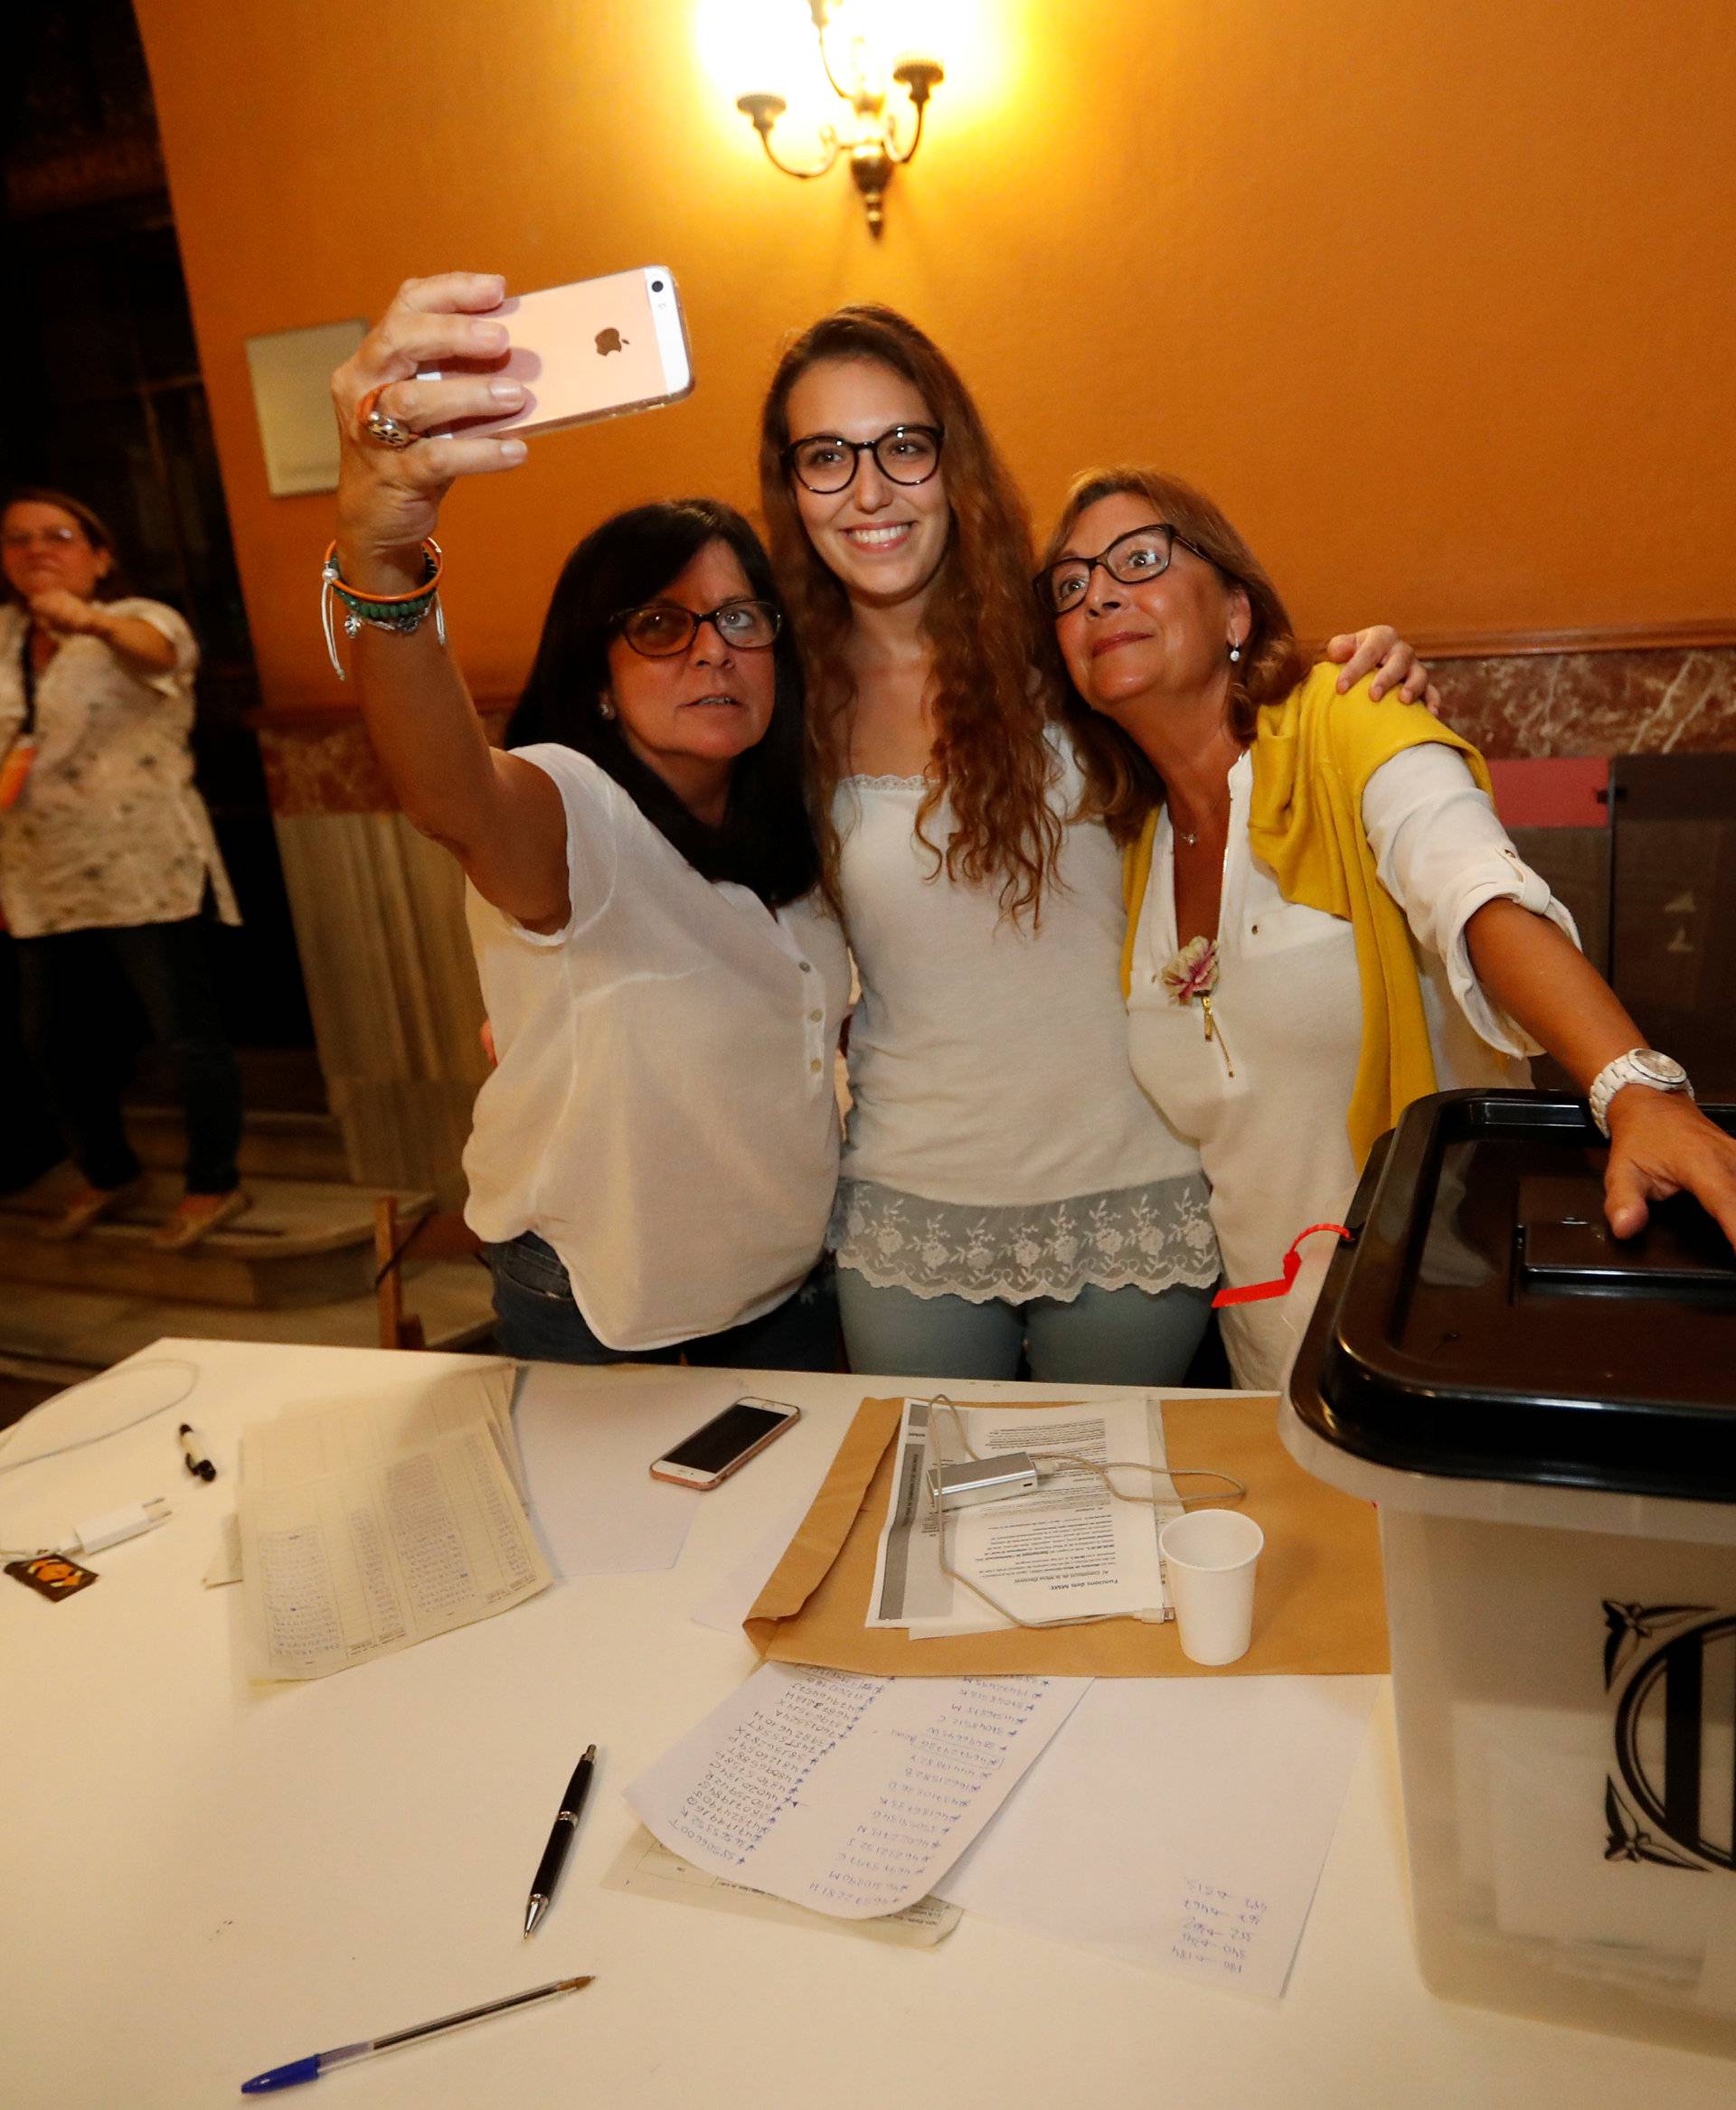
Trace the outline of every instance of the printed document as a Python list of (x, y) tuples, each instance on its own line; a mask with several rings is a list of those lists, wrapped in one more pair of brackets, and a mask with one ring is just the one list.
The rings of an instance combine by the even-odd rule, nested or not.
[[(1160, 1526), (1181, 1511), (1171, 1483), (1153, 1468), (1165, 1464), (1160, 1422), (1143, 1391), (1049, 1410), (956, 1407), (910, 1398), (904, 1402), (892, 1486), (866, 1625), (907, 1628), (913, 1637), (997, 1630), (1014, 1623), (943, 1570), (940, 1523), (927, 1487), (932, 1465), (1024, 1450), (1034, 1457), (1042, 1480), (1037, 1493), (947, 1512), (943, 1556), (948, 1564), (1031, 1625), (1136, 1613), (1158, 1619), (1168, 1616), (1157, 1547)], [(1114, 1466), (1113, 1485), (1129, 1499), (1118, 1499), (1098, 1472), (1050, 1455), (1059, 1452)]]
[(545, 1588), (551, 1578), (531, 1530), (517, 1481), (509, 1414), (512, 1370), (501, 1369), (296, 1410), (243, 1432), (237, 1512), (250, 1674), (259, 1680), (317, 1678), (505, 1610)]
[(627, 1800), (664, 1846), (699, 1870), (835, 1917), (860, 1920), (902, 1911), (924, 1898), (995, 1812), (1077, 1704), (1091, 1681), (1041, 1678), (887, 1680), (816, 1667), (768, 1663), (627, 1789)]

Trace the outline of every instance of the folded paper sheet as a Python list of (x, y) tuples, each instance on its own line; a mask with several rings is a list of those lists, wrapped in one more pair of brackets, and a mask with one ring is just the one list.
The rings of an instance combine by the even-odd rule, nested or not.
[[(1272, 1395), (1216, 1394), (1164, 1398), (1166, 1457), (1173, 1465), (1208, 1467), (1231, 1474), (1247, 1486), (1246, 1508), (1267, 1533), (1256, 1598), (1252, 1647), (1239, 1663), (1205, 1671), (1183, 1656), (1174, 1625), (1122, 1617), (1073, 1627), (912, 1639), (898, 1631), (864, 1626), (902, 1401), (865, 1399), (804, 1521), (744, 1624), (761, 1656), (884, 1676), (1194, 1676), (1383, 1672), (1388, 1660), (1377, 1526), (1373, 1509), (1313, 1478), (1292, 1461), (1277, 1435), (1277, 1399)], [(1056, 1402), (1034, 1402), (1008, 1411), (1052, 1411)]]
[(923, 1898), (988, 1822), (1087, 1691), (1087, 1681), (1057, 1679), (917, 1681), (852, 1677), (824, 1670), (767, 1665), (627, 1787), (627, 1799), (658, 1841), (702, 1870), (838, 1917), (859, 1919), (896, 1914)]

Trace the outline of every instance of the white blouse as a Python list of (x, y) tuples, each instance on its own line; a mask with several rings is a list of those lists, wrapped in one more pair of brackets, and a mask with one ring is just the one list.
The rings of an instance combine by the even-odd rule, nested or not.
[[(1146, 1091), (1202, 1153), (1227, 1283), (1238, 1286), (1277, 1278), (1289, 1242), (1310, 1223), (1341, 1220), (1359, 1176), (1345, 1126), (1361, 1050), (1362, 997), (1351, 923), (1284, 900), (1269, 869), (1252, 853), (1247, 832), (1253, 763), (1245, 754), (1229, 774), (1231, 807), (1219, 922), (1220, 981), (1211, 1001), (1218, 1035), (1208, 1043), (1199, 1001), (1178, 1006), (1163, 988), (1162, 971), (1177, 949), (1174, 891), (1174, 838), (1167, 814), (1160, 816), (1137, 947), (1129, 1012), (1132, 1065)], [(1363, 796), (1363, 819), (1382, 882), (1408, 916), (1439, 1089), (1526, 1085), (1529, 1056), (1542, 1050), (1480, 991), (1470, 961), (1464, 927), (1488, 900), (1510, 898), (1578, 937), (1570, 915), (1515, 851), (1460, 756), (1439, 742), (1407, 749), (1373, 775)], [(1266, 1390), (1284, 1385), (1336, 1241), (1323, 1234), (1302, 1247), (1302, 1268), (1288, 1295), (1222, 1310), (1225, 1342), (1239, 1384)]]
[[(1160, 1289), (1177, 1280), (1207, 1286), (1217, 1273), (1198, 1158), (1139, 1091), (1127, 1065), (1127, 1018), (1118, 991), (1124, 928), (1119, 853), (1101, 824), (1067, 821), (1055, 881), (1044, 890), (1040, 924), (1003, 914), (996, 886), (951, 882), (913, 831), (927, 785), (923, 777), (858, 777), (844, 779), (835, 799), (845, 922), (862, 986), (848, 1043), (850, 1107), (835, 1237), (841, 1264), (919, 1294), (989, 1297), (1073, 1296), (1085, 1281)], [(1052, 802), (1058, 815), (1075, 812), (1082, 787), (1069, 745), (1057, 734)], [(923, 832), (944, 847), (955, 824), (944, 798)]]
[(516, 750), (554, 781), (567, 814), (571, 916), (559, 933), (533, 933), (467, 889), (467, 913), (499, 1063), (480, 1090), (464, 1163), (470, 1190), (466, 1220), (489, 1243), (535, 1231), (556, 1250), (586, 1323), (614, 1350), (661, 1348), (760, 1317), (794, 1293), (818, 1258), (834, 1194), (840, 1140), (832, 1063), (849, 996), (848, 964), (838, 924), (813, 896), (771, 913), (747, 887), (705, 881), (601, 768), (572, 749), (551, 743)]
[[(146, 598), (120, 598), (106, 605), (111, 614), (149, 623), (175, 647), (175, 666), (160, 674), (137, 669), (95, 636), (69, 636), (36, 679), (35, 758), (17, 804), (0, 816), (0, 911), (15, 937), (28, 937), (90, 928), (115, 928), (184, 920), (201, 913), (208, 881), (222, 920), (239, 925), (241, 918), (203, 802), (195, 787), (190, 747), (198, 646), (179, 613)], [(22, 729), (25, 706), (21, 655), (29, 625), (23, 608), (0, 606), (0, 755)]]

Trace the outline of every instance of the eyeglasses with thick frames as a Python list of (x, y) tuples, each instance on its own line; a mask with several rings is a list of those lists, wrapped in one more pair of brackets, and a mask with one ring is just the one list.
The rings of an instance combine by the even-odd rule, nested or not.
[(1094, 557), (1066, 557), (1037, 575), (1033, 582), (1041, 600), (1051, 614), (1058, 617), (1085, 602), (1092, 572), (1100, 566), (1118, 583), (1133, 586), (1160, 577), (1169, 567), (1176, 542), (1215, 567), (1215, 560), (1168, 523), (1154, 523), (1122, 534)]
[(769, 601), (737, 598), (703, 614), (670, 602), (652, 602), (621, 611), (612, 619), (612, 627), (637, 654), (652, 658), (675, 656), (688, 651), (701, 626), (709, 623), (726, 649), (758, 651), (770, 648), (781, 631), (782, 613)]
[(795, 441), (783, 450), (783, 465), (807, 489), (816, 495), (835, 495), (848, 488), (857, 475), (863, 455), (871, 453), (881, 474), (894, 484), (911, 487), (929, 481), (939, 467), (944, 436), (943, 429), (927, 424), (896, 425), (872, 440), (857, 442), (832, 434), (815, 434)]

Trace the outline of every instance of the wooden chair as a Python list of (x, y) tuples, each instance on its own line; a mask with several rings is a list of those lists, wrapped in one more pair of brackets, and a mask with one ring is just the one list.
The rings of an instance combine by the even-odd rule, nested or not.
[(406, 1229), (401, 1229), (396, 1196), (384, 1195), (375, 1201), (373, 1220), (376, 1273), (374, 1280), (382, 1348), (423, 1350), (427, 1345), (421, 1320), (404, 1312), (401, 1271), (403, 1261), (412, 1251), (420, 1260), (470, 1258), (481, 1250), (481, 1240), (467, 1226), (460, 1210), (428, 1210)]

